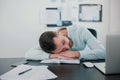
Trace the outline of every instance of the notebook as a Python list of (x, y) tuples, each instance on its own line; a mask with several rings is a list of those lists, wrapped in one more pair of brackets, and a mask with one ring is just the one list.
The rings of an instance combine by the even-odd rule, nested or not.
[(70, 60), (60, 59), (46, 59), (48, 60), (43, 60), (39, 63), (57, 63), (61, 64), (59, 63), (72, 64), (80, 64), (80, 60), (78, 59), (74, 60)]
[(106, 40), (106, 59), (104, 63), (94, 63), (95, 67), (105, 74), (116, 74), (120, 73), (120, 35), (107, 35)]

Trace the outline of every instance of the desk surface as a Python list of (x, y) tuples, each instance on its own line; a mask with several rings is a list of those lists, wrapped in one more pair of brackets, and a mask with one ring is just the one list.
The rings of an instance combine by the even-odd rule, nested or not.
[[(48, 68), (54, 73), (58, 76), (58, 78), (54, 80), (120, 80), (120, 75), (106, 75), (106, 76), (99, 71), (95, 68), (87, 68), (82, 65), (82, 62), (80, 65), (76, 64), (77, 65), (67, 64), (43, 64), (46, 65), (50, 66)], [(17, 62), (19, 62), (25, 60), (24, 58), (0, 58), (0, 75), (1, 75), (6, 72), (12, 69), (13, 68), (15, 67), (11, 67), (11, 64), (13, 64)], [(41, 61), (27, 61), (28, 63), (28, 65), (44, 65), (39, 63)]]

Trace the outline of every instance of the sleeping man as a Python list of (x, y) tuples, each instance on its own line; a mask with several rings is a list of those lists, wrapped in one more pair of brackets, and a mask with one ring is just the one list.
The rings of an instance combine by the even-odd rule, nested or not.
[(104, 47), (91, 33), (87, 28), (82, 27), (78, 26), (74, 27), (70, 26), (71, 27), (62, 28), (56, 31), (47, 31), (41, 34), (40, 38), (39, 39), (39, 46), (37, 46), (31, 49), (27, 52), (26, 51), (25, 57), (28, 59), (36, 60), (53, 59), (55, 58), (62, 59), (72, 60), (77, 59), (92, 60), (101, 59), (105, 59), (106, 52)]

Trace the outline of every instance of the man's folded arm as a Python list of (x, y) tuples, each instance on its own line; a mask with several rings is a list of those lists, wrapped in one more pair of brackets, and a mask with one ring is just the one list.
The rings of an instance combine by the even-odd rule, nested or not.
[(86, 50), (84, 50), (80, 51), (80, 59), (89, 60), (94, 60), (101, 59), (105, 59), (106, 53), (105, 49), (103, 48), (104, 49), (100, 48), (102, 49), (94, 49), (90, 50), (92, 49)]
[(89, 59), (91, 60), (100, 59), (105, 59), (106, 53), (106, 51), (104, 47), (101, 42), (94, 37), (86, 28), (83, 33), (85, 42), (87, 43), (87, 48), (88, 46), (89, 50), (86, 50), (80, 51), (81, 55), (81, 59), (82, 58), (90, 60)]

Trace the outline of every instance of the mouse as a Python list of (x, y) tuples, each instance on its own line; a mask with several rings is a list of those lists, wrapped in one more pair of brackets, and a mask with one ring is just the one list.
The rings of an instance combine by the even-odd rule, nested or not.
[(89, 68), (92, 67), (94, 67), (94, 64), (90, 62), (83, 62), (83, 65)]

